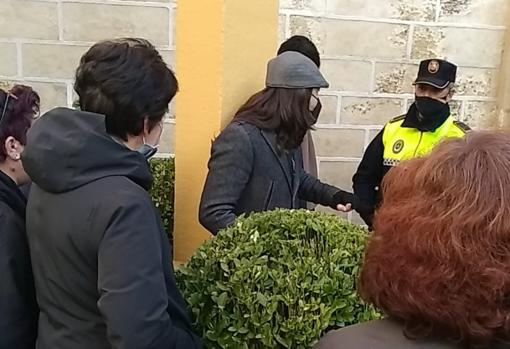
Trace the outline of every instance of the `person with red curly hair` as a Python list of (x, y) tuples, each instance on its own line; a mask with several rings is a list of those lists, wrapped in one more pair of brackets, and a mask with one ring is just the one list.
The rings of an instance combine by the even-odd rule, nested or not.
[(29, 178), (21, 162), (21, 154), (26, 146), (27, 132), (39, 111), (40, 97), (30, 86), (15, 85), (10, 91), (0, 90), (0, 241), (0, 348), (31, 349), (35, 348), (37, 333), (37, 325), (39, 310), (37, 305), (28, 243), (26, 235), (25, 222), (26, 199), (19, 187), (29, 182)]
[(448, 140), (441, 144), (428, 156), (407, 161), (391, 170), (383, 181), (383, 202), (375, 217), (373, 234), (368, 245), (358, 286), (361, 297), (383, 312), (387, 318), (356, 325), (328, 333), (315, 349), (343, 348), (347, 349), (454, 348), (510, 348), (510, 135), (501, 133), (472, 133), (463, 138)]

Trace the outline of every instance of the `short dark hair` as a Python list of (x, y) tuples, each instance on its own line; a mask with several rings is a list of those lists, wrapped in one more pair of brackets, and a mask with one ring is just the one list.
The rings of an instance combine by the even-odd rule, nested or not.
[(277, 133), (277, 138), (278, 146), (284, 150), (292, 150), (298, 147), (302, 142), (307, 131), (313, 128), (315, 120), (309, 110), (309, 103), (312, 93), (312, 89), (292, 89), (267, 87), (263, 90), (250, 97), (246, 103), (239, 109), (235, 116), (234, 121), (245, 121), (254, 125), (262, 129), (273, 130)]
[(304, 36), (299, 35), (295, 35), (290, 38), (282, 43), (277, 53), (278, 55), (285, 52), (291, 51), (300, 53), (311, 59), (319, 68), (321, 63), (319, 53), (317, 48), (315, 44), (308, 38)]
[(31, 87), (22, 85), (16, 85), (9, 91), (0, 90), (0, 116), (5, 109), (3, 117), (0, 121), (0, 162), (4, 162), (6, 158), (5, 145), (5, 140), (9, 137), (13, 137), (22, 144), (26, 145), (26, 134), (39, 110), (40, 104), (40, 97)]
[(124, 38), (99, 42), (92, 46), (82, 57), (76, 72), (76, 79), (74, 88), (79, 97), (78, 103), (81, 110), (105, 115), (107, 132), (126, 140), (128, 135), (138, 135), (143, 131), (144, 119), (147, 118), (151, 128), (158, 124), (168, 110), (168, 105), (177, 92), (178, 84), (176, 77), (163, 60), (161, 56), (152, 44), (148, 40), (137, 38)]

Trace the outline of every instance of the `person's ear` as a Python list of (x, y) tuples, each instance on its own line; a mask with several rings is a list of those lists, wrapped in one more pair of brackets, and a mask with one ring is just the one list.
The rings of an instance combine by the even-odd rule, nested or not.
[(21, 143), (11, 136), (7, 137), (4, 143), (4, 148), (6, 156), (10, 158), (11, 159), (16, 161), (21, 159), (21, 154), (23, 146), (22, 147)]
[(446, 99), (447, 103), (451, 101), (452, 100), (455, 93), (455, 92), (454, 88), (450, 88), (446, 97)]

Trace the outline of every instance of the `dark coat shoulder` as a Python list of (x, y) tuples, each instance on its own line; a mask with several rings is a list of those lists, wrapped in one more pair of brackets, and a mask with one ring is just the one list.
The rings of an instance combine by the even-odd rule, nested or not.
[(403, 326), (399, 323), (389, 319), (382, 319), (358, 324), (346, 327), (345, 328), (327, 333), (313, 349), (416, 349), (462, 349), (461, 347), (447, 342), (427, 340), (410, 340), (405, 337), (403, 333)]

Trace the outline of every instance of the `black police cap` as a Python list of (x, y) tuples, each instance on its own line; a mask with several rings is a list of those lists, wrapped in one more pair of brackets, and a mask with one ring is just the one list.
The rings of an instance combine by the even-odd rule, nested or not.
[(437, 88), (442, 89), (446, 88), (450, 83), (454, 83), (456, 79), (457, 66), (447, 61), (438, 59), (429, 59), (421, 62), (417, 78), (414, 84), (427, 84)]

